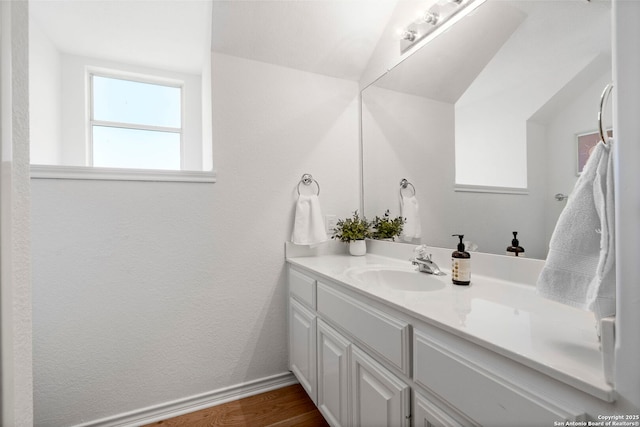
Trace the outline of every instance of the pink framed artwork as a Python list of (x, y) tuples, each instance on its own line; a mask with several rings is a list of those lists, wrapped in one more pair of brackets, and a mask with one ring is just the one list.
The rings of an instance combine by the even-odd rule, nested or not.
[[(576, 174), (580, 176), (592, 152), (596, 145), (601, 139), (598, 131), (593, 131), (591, 132), (576, 134), (577, 149), (576, 164)], [(607, 137), (612, 137), (612, 130), (611, 129), (607, 130)]]

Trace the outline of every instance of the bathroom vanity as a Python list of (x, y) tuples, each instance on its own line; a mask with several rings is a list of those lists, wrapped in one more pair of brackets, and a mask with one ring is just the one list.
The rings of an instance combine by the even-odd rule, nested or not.
[(566, 421), (598, 421), (598, 416), (613, 413), (614, 389), (606, 382), (593, 314), (537, 297), (533, 283), (543, 262), (484, 254), (474, 254), (471, 286), (453, 286), (449, 270), (450, 250), (433, 248), (433, 259), (447, 275), (435, 276), (417, 272), (409, 261), (412, 246), (369, 241), (369, 253), (361, 257), (337, 254), (306, 256), (296, 249), (287, 251), (289, 315), (289, 367), (332, 426), (471, 426), (544, 426), (565, 425)]

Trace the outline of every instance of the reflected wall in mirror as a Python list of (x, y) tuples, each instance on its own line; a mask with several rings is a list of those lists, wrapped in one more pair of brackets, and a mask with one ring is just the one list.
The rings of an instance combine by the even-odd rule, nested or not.
[(41, 165), (208, 171), (212, 169), (211, 128), (211, 1), (103, 1), (35, 0), (29, 2), (29, 54), (31, 163)]
[(506, 1), (488, 1), (445, 32), (432, 40), (362, 91), (362, 129), (364, 214), (368, 217), (380, 215), (388, 208), (394, 216), (400, 213), (400, 180), (405, 177), (415, 186), (419, 207), (422, 235), (410, 242), (455, 248), (454, 234), (465, 234), (465, 240), (475, 242), (480, 252), (504, 254), (516, 230), (527, 257), (545, 259), (549, 240), (565, 202), (554, 199), (556, 193), (569, 194), (576, 181), (576, 134), (595, 130), (601, 91), (611, 79), (610, 6), (608, 2)]

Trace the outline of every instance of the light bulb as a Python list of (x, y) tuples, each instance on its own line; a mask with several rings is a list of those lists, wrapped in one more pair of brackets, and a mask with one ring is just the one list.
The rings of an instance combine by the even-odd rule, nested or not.
[(418, 34), (414, 31), (410, 30), (406, 30), (401, 34), (401, 38), (410, 42), (416, 41), (415, 40)]
[(437, 24), (439, 17), (439, 13), (429, 11), (424, 14), (423, 19), (424, 22), (435, 26)]

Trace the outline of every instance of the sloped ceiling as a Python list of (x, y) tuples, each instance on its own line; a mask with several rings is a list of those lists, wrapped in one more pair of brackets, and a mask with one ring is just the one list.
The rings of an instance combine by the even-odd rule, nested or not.
[[(379, 87), (449, 103), (456, 103), (464, 93), (470, 103), (468, 90), (473, 84), (476, 99), (490, 98), (501, 92), (517, 88), (541, 70), (557, 75), (581, 63), (592, 63), (582, 72), (583, 76), (563, 91), (568, 94), (588, 88), (587, 79), (596, 79), (606, 71), (606, 64), (610, 62), (610, 28), (607, 2), (566, 2), (531, 0), (505, 1), (489, 0), (466, 17), (419, 49), (374, 83)], [(500, 75), (500, 79), (477, 80), (491, 62), (493, 69), (487, 74), (494, 76)], [(551, 110), (546, 108), (547, 116)]]
[(506, 2), (488, 2), (468, 16), (455, 24), (455, 30), (451, 29), (439, 35), (394, 68), (392, 73), (388, 73), (376, 82), (377, 86), (396, 91), (415, 95), (442, 102), (455, 103), (491, 59), (527, 16), (520, 10), (511, 6)]
[[(437, 0), (57, 0), (29, 0), (32, 25), (38, 26), (61, 52), (163, 69), (199, 74), (211, 51), (345, 79), (369, 83), (397, 63), (400, 58), (398, 36), (395, 30), (404, 26)], [(521, 12), (510, 6), (544, 3), (538, 0), (513, 2), (494, 0), (488, 2), (456, 25), (456, 31), (446, 32), (430, 42), (428, 48), (404, 62), (377, 83), (381, 86), (453, 103), (521, 21)], [(544, 24), (549, 28), (563, 8), (558, 2)], [(595, 45), (601, 38), (595, 26), (587, 44)], [(564, 36), (565, 28), (559, 27), (547, 39)], [(594, 3), (582, 2), (584, 10), (597, 13)], [(469, 43), (480, 35), (483, 43)], [(426, 69), (430, 78), (423, 78)], [(412, 65), (421, 60), (421, 66)]]
[(185, 72), (199, 72), (209, 50), (217, 52), (345, 79), (359, 80), (395, 7), (398, 0), (138, 0), (30, 0), (30, 15), (34, 22), (49, 38), (60, 52)]
[(37, 25), (40, 29), (62, 53), (91, 57), (150, 67), (190, 73), (200, 73), (209, 49), (212, 1), (154, 0), (29, 0), (30, 25)]
[(382, 33), (386, 27), (398, 0), (261, 1), (213, 1), (212, 46), (213, 51), (345, 79), (359, 80), (366, 67)]

